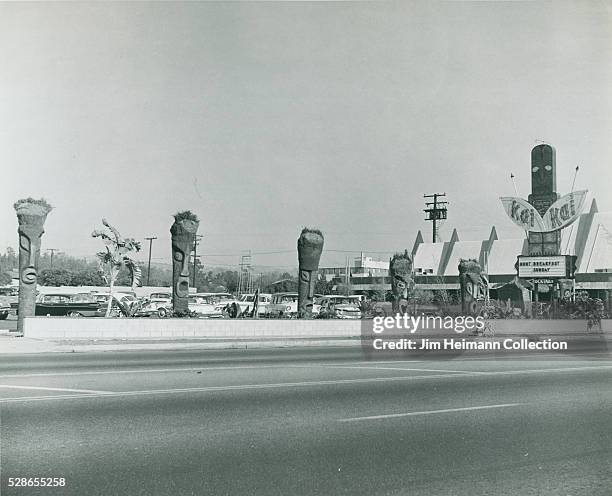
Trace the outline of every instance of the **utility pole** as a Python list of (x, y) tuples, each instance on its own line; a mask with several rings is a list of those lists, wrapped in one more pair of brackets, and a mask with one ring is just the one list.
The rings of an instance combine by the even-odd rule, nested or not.
[(251, 271), (252, 269), (252, 259), (250, 249), (246, 253), (241, 256), (239, 268), (238, 293), (239, 297), (243, 293), (250, 293), (252, 290), (252, 284), (253, 284)]
[(145, 239), (149, 241), (149, 251), (148, 260), (147, 281), (147, 286), (149, 286), (150, 272), (151, 261), (152, 245), (153, 240), (154, 240), (158, 239), (155, 237), (146, 237)]
[(433, 202), (426, 202), (426, 209), (423, 209), (427, 216), (426, 216), (425, 220), (433, 222), (433, 235), (432, 237), (434, 244), (437, 240), (437, 221), (447, 219), (447, 206), (448, 202), (444, 201), (438, 201), (438, 197), (445, 197), (447, 193), (435, 193), (428, 195), (424, 195), (424, 198), (433, 198)]
[(51, 252), (50, 257), (50, 267), (52, 270), (53, 266), (53, 261), (54, 253), (57, 251), (59, 255), (59, 249), (51, 248), (50, 248), (45, 251)]
[(197, 255), (197, 247), (203, 237), (203, 235), (196, 234), (194, 238), (194, 247), (193, 249), (194, 253), (193, 270), (192, 287), (196, 287), (196, 277), (197, 269), (196, 262), (199, 257)]

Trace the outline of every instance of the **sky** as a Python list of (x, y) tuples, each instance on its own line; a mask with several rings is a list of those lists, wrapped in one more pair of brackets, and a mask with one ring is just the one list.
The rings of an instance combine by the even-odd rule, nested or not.
[[(12, 204), (22, 197), (46, 198), (54, 207), (46, 222), (41, 250), (53, 248), (74, 256), (92, 257), (102, 246), (91, 234), (106, 217), (125, 237), (154, 237), (152, 260), (169, 263), (172, 214), (188, 208), (199, 216), (203, 265), (237, 266), (241, 254), (251, 249), (256, 266), (297, 267), (296, 240), (303, 226), (321, 228), (326, 238), (320, 266), (342, 265), (361, 251), (380, 260), (412, 246), (418, 229), (430, 240), (432, 224), (424, 220), (424, 194), (447, 193), (448, 219), (440, 228), (440, 238), (447, 241), (455, 227), (461, 240), (486, 239), (493, 224), (502, 238), (524, 235), (506, 216), (498, 197), (515, 195), (510, 173), (514, 173), (519, 197), (530, 193), (530, 151), (542, 140), (556, 147), (558, 193), (569, 193), (577, 164), (576, 189), (588, 189), (602, 211), (612, 210), (612, 2), (406, 2), (0, 3), (0, 160), (3, 178), (0, 199), (0, 249), (17, 246), (17, 219)], [(139, 258), (149, 255), (147, 242)]]

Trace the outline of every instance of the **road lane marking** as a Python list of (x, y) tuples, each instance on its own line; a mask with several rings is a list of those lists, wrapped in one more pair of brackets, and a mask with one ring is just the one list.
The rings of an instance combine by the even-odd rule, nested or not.
[(86, 393), (95, 394), (101, 395), (111, 393), (108, 391), (82, 389), (60, 388), (49, 387), (35, 386), (11, 385), (1, 385), (0, 383), (0, 388), (16, 389), (35, 390), (55, 391), (68, 392)]
[(426, 361), (432, 361), (430, 360), (401, 360), (389, 359), (387, 360), (382, 360), (376, 361), (372, 360), (364, 361), (349, 362), (349, 363), (360, 364), (377, 364), (400, 363), (422, 363)]
[[(530, 374), (549, 373), (566, 372), (586, 370), (607, 370), (612, 369), (612, 365), (606, 365), (602, 366), (586, 366), (574, 367), (552, 368), (529, 369), (502, 371), (494, 371), (486, 372), (488, 371), (474, 372), (474, 375), (485, 375), (489, 376), (504, 375), (515, 375)], [(462, 377), (462, 376), (456, 375)]]
[(235, 366), (194, 367), (184, 368), (143, 369), (132, 369), (112, 370), (92, 371), (70, 372), (53, 372), (22, 374), (14, 374), (0, 375), (0, 379), (11, 378), (53, 377), (62, 376), (102, 375), (125, 374), (160, 373), (177, 372), (191, 372), (213, 370), (229, 370), (283, 368), (307, 368), (326, 367), (329, 365), (319, 364), (299, 365), (295, 364), (283, 365)]
[(346, 369), (375, 370), (385, 370), (408, 371), (431, 372), (453, 373), (458, 374), (476, 374), (487, 373), (485, 372), (463, 371), (444, 369), (435, 369), (415, 368), (393, 367), (383, 367), (377, 366), (371, 367), (349, 366), (350, 365), (344, 366), (345, 365), (333, 366), (327, 366), (333, 368)]
[(0, 404), (5, 403), (36, 401), (45, 401), (59, 399), (76, 399), (106, 397), (124, 397), (169, 394), (217, 392), (262, 389), (270, 389), (317, 386), (372, 383), (377, 382), (393, 382), (445, 378), (461, 378), (491, 376), (556, 373), (589, 370), (612, 370), (612, 365), (608, 366), (597, 366), (571, 367), (552, 369), (539, 369), (492, 372), (472, 372), (464, 374), (451, 373), (419, 375), (347, 379), (295, 382), (214, 386), (186, 388), (127, 391), (94, 393), (86, 395), (66, 395), (6, 398), (0, 399)]
[(413, 412), (379, 415), (348, 418), (338, 419), (339, 422), (351, 422), (369, 420), (375, 420), (424, 415), (469, 411), (489, 409), (504, 408), (519, 406), (525, 404), (521, 403), (511, 403), (507, 404), (503, 404), (479, 406), (445, 409)]
[[(426, 378), (432, 377), (432, 375), (417, 376), (381, 377), (376, 378), (348, 379), (286, 383), (252, 384), (184, 388), (128, 391), (112, 392), (101, 392), (100, 394), (80, 395), (66, 395), (27, 397), (4, 398), (0, 398), (0, 404), (7, 403), (33, 401), (40, 401), (58, 399), (74, 399), (104, 397), (116, 397), (139, 396), (166, 394), (175, 394), (197, 392), (217, 392), (241, 390), (287, 388), (327, 385), (357, 384), (362, 383), (400, 381), (402, 380)], [(452, 375), (442, 374), (437, 377), (446, 377)]]

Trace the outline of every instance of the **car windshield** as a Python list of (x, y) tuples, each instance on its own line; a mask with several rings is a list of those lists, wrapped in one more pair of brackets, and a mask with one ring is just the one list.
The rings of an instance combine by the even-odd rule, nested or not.
[(172, 296), (168, 293), (153, 293), (150, 295), (150, 299), (170, 299), (171, 297)]
[(70, 301), (70, 297), (67, 295), (42, 295), (39, 300), (43, 303), (50, 304), (54, 304), (67, 303)]
[(72, 295), (69, 300), (75, 303), (96, 303), (97, 301), (93, 296), (93, 295), (86, 293), (82, 293), (84, 294), (78, 294)]
[(330, 299), (330, 303), (335, 304), (354, 304), (354, 305), (358, 304), (358, 300), (357, 298), (343, 297), (336, 297), (338, 298), (334, 298)]

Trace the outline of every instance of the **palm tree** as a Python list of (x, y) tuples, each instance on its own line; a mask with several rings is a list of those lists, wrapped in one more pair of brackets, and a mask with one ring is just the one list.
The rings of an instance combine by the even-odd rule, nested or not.
[(139, 252), (141, 244), (132, 238), (122, 238), (120, 234), (114, 227), (110, 225), (106, 219), (102, 219), (102, 223), (108, 229), (100, 230), (93, 230), (92, 237), (100, 237), (105, 245), (105, 251), (97, 252), (99, 271), (107, 284), (109, 284), (109, 299), (106, 314), (106, 318), (110, 316), (112, 305), (114, 284), (118, 274), (122, 267), (127, 267), (130, 271), (132, 278), (132, 291), (135, 286), (140, 284), (140, 268), (137, 264), (128, 254), (133, 251)]

